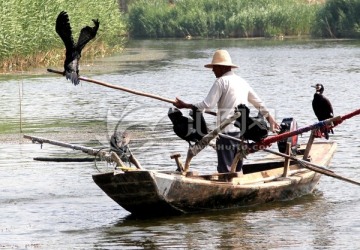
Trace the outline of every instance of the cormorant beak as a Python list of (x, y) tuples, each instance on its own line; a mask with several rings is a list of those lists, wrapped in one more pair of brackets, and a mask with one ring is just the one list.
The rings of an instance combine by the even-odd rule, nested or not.
[(320, 90), (320, 87), (316, 85), (312, 85), (310, 86), (316, 89), (316, 91), (318, 91)]

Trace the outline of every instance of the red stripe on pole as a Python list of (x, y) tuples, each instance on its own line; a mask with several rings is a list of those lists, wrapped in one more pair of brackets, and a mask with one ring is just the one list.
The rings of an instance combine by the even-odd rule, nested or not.
[(352, 112), (341, 117), (342, 119), (343, 122), (344, 120), (352, 118), (352, 117), (360, 114), (360, 109), (356, 110)]
[(326, 126), (326, 124), (332, 124), (330, 123), (336, 124), (330, 127), (335, 127), (343, 121), (351, 118), (355, 116), (360, 114), (360, 109), (359, 109), (352, 112), (342, 116), (340, 116), (322, 121), (319, 122), (312, 125), (307, 126), (293, 131), (284, 133), (270, 138), (267, 138), (256, 144), (259, 145), (268, 145), (273, 143), (287, 138), (296, 135), (315, 129), (320, 128)]

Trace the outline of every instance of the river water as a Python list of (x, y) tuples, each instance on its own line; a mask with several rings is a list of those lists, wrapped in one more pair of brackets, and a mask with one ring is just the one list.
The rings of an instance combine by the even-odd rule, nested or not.
[[(90, 175), (113, 168), (103, 163), (84, 162), (80, 163), (69, 162), (65, 163), (34, 161), (33, 157), (88, 157), (76, 151), (49, 145), (33, 144), (21, 138), (23, 134), (36, 135), (69, 143), (100, 148), (107, 147), (109, 137), (115, 128), (131, 130), (133, 137), (131, 146), (140, 163), (147, 169), (175, 169), (175, 163), (169, 157), (172, 152), (180, 152), (185, 159), (187, 143), (175, 137), (166, 114), (171, 104), (84, 82), (78, 86), (74, 86), (61, 77), (48, 74), (38, 75), (46, 69), (0, 77), (0, 168), (1, 172), (0, 193), (0, 249), (7, 249), (359, 249), (360, 243), (356, 240), (360, 233), (360, 206), (359, 187), (349, 183), (323, 176), (314, 194), (291, 201), (271, 203), (237, 210), (142, 220), (135, 220), (123, 209), (104, 194), (92, 180)], [(248, 80), (274, 114), (278, 122), (287, 117), (294, 117), (300, 127), (312, 124), (316, 121), (311, 105), (314, 90), (311, 85), (321, 82), (325, 87), (324, 94), (331, 100), (336, 115), (343, 115), (359, 108), (360, 41), (330, 40), (285, 39), (281, 40), (176, 40), (132, 41), (121, 55), (90, 61), (82, 60), (81, 74), (95, 79), (172, 99), (178, 96), (188, 102), (202, 101), (214, 80), (212, 71), (202, 66), (210, 62), (213, 52), (219, 48), (226, 48), (230, 53), (234, 63), (241, 66), (235, 71)], [(329, 139), (338, 142), (338, 148), (330, 167), (338, 174), (360, 181), (360, 139), (357, 135), (360, 117), (354, 117), (339, 125)], [(203, 172), (216, 172), (215, 152), (211, 149), (206, 149), (193, 159), (191, 168)], [(262, 152), (248, 156), (247, 162), (262, 157)], [(205, 115), (209, 127), (214, 127), (214, 117)], [(300, 142), (306, 142), (308, 133), (299, 138)]]

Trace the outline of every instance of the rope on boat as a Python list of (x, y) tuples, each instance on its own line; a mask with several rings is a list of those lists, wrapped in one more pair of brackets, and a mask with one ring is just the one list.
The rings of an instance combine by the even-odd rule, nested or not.
[[(105, 159), (103, 158), (100, 153), (100, 152), (106, 148), (100, 148), (94, 156), (96, 160), (96, 158), (100, 158), (101, 161)], [(97, 165), (97, 163), (98, 162), (94, 161), (94, 165), (95, 169), (99, 172), (101, 172)], [(106, 159), (105, 158), (106, 164), (110, 164), (112, 163), (108, 160)]]

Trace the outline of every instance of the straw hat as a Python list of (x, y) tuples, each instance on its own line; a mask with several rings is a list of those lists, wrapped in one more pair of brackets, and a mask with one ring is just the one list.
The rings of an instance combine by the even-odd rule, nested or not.
[(212, 61), (210, 64), (206, 64), (205, 67), (207, 68), (211, 68), (215, 65), (226, 66), (230, 66), (233, 68), (238, 68), (238, 66), (233, 64), (231, 58), (229, 54), (226, 50), (217, 50), (214, 54)]

